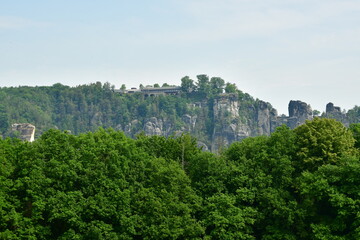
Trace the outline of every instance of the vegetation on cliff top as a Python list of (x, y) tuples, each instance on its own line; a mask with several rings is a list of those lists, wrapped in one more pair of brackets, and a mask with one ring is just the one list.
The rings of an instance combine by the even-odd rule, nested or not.
[[(194, 114), (203, 115), (204, 124), (199, 126), (198, 134), (194, 133), (201, 140), (208, 141), (209, 137), (205, 134), (210, 131), (213, 118), (211, 114), (211, 99), (224, 92), (235, 94), (244, 102), (244, 116), (249, 115), (247, 106), (255, 104), (255, 100), (250, 95), (242, 93), (234, 84), (225, 83), (223, 79), (216, 77), (210, 78), (205, 75), (197, 75), (197, 82), (185, 76), (181, 81), (182, 93), (177, 96), (170, 96), (146, 97), (141, 93), (129, 94), (122, 94), (114, 91), (114, 87), (107, 83), (103, 84), (99, 82), (91, 84), (74, 87), (65, 86), (59, 83), (49, 87), (18, 87), (0, 88), (0, 134), (5, 137), (11, 135), (11, 123), (31, 123), (37, 127), (36, 136), (41, 135), (44, 131), (54, 128), (70, 131), (75, 134), (96, 130), (99, 127), (118, 129), (122, 130), (134, 120), (138, 120), (138, 126), (134, 123), (127, 134), (133, 137), (142, 130), (142, 124), (144, 120), (153, 117), (164, 119), (170, 122), (174, 131), (180, 130), (186, 124), (182, 119), (184, 114)], [(206, 108), (201, 108), (194, 103), (199, 103)], [(122, 86), (123, 91), (126, 86)]]
[[(276, 123), (276, 112), (269, 103), (265, 103), (238, 89), (235, 84), (227, 83), (219, 77), (212, 77), (202, 74), (197, 76), (196, 81), (188, 77), (181, 78), (181, 92), (177, 95), (161, 95), (154, 97), (148, 97), (140, 93), (126, 94), (122, 93), (126, 88), (125, 84), (121, 86), (122, 91), (116, 91), (110, 83), (103, 84), (99, 82), (87, 85), (72, 87), (65, 86), (59, 83), (49, 87), (18, 87), (0, 88), (0, 137), (16, 136), (16, 132), (11, 132), (11, 124), (16, 123), (30, 123), (36, 126), (36, 138), (49, 129), (67, 130), (74, 134), (84, 133), (90, 131), (95, 131), (98, 127), (111, 128), (124, 131), (127, 136), (134, 137), (143, 131), (150, 135), (158, 134), (164, 136), (188, 132), (214, 151), (218, 150), (220, 145), (227, 146), (232, 142), (248, 136), (268, 135), (280, 124)], [(348, 123), (355, 123), (360, 122), (360, 115), (359, 106), (348, 111)], [(236, 103), (236, 107), (229, 109), (231, 101)], [(163, 86), (169, 86), (166, 82)], [(153, 86), (160, 86), (158, 83)]]

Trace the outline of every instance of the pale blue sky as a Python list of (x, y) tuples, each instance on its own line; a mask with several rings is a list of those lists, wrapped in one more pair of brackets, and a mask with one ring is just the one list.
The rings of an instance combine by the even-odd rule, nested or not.
[(255, 97), (269, 102), (281, 113), (287, 114), (287, 105), (290, 100), (301, 100), (307, 102), (314, 108), (324, 112), (326, 103), (332, 101), (335, 105), (348, 109), (360, 104), (360, 0), (172, 0), (140, 0), (136, 1), (110, 0), (72, 0), (43, 0), (3, 0), (0, 4), (0, 86), (12, 86), (27, 85), (34, 86), (51, 85), (58, 82), (72, 86), (99, 81), (112, 83), (118, 88), (124, 83), (128, 87), (158, 83), (180, 84), (180, 80), (185, 74), (195, 79), (197, 74), (205, 74), (222, 77), (226, 81), (236, 83), (239, 88)]

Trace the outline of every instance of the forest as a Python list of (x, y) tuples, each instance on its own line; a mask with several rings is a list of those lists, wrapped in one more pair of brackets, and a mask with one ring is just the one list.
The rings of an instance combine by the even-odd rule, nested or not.
[[(170, 136), (175, 132), (190, 133), (200, 141), (210, 146), (213, 139), (214, 128), (223, 122), (242, 122), (248, 125), (255, 125), (255, 110), (259, 103), (248, 94), (238, 90), (235, 84), (227, 83), (219, 77), (209, 77), (205, 75), (198, 75), (196, 81), (186, 77), (181, 79), (181, 92), (177, 95), (162, 95), (155, 97), (145, 97), (142, 93), (127, 94), (117, 91), (113, 85), (99, 82), (73, 87), (66, 86), (59, 83), (52, 86), (39, 86), (33, 87), (25, 86), (0, 88), (0, 138), (13, 137), (18, 135), (10, 127), (15, 123), (30, 123), (36, 127), (36, 139), (49, 129), (56, 129), (69, 131), (74, 134), (85, 133), (89, 131), (94, 131), (100, 127), (124, 131), (127, 136), (133, 137), (145, 130), (147, 124), (156, 125), (147, 133), (151, 136), (157, 127), (157, 135)], [(214, 101), (223, 93), (241, 102), (238, 110), (241, 118), (230, 119), (227, 113), (222, 114), (219, 120), (214, 114)], [(186, 120), (189, 116), (196, 120), (196, 126), (190, 128), (190, 124)], [(123, 83), (121, 90), (127, 89)], [(169, 86), (165, 82), (162, 86)], [(152, 86), (158, 87), (159, 83)]]
[[(133, 138), (144, 131), (146, 135), (158, 135), (168, 137), (174, 134), (190, 133), (194, 137), (211, 151), (216, 152), (223, 146), (227, 147), (233, 142), (250, 136), (269, 135), (279, 126), (286, 123), (286, 116), (279, 116), (271, 104), (253, 97), (239, 90), (236, 85), (225, 81), (219, 77), (210, 77), (204, 74), (199, 74), (194, 80), (186, 76), (181, 79), (181, 92), (176, 95), (161, 95), (154, 97), (147, 97), (141, 93), (126, 94), (122, 91), (127, 87), (123, 84), (119, 90), (109, 83), (103, 83), (99, 82), (71, 87), (58, 83), (51, 86), (39, 86), (33, 87), (25, 86), (0, 88), (0, 138), (15, 137), (19, 134), (11, 128), (12, 124), (19, 123), (30, 123), (36, 127), (35, 139), (40, 137), (43, 133), (50, 129), (58, 129), (62, 131), (68, 131), (75, 135), (96, 130), (100, 127), (123, 131), (128, 136)], [(300, 119), (311, 119), (312, 115), (317, 116), (336, 119), (346, 126), (360, 122), (360, 107), (356, 106), (352, 109), (335, 114), (321, 113), (315, 109), (316, 114), (305, 113), (309, 116), (301, 116)], [(302, 124), (305, 120), (300, 120), (294, 126)], [(165, 83), (161, 86), (170, 86)], [(159, 87), (156, 83), (152, 86)]]
[[(159, 96), (155, 98), (146, 98), (141, 94), (120, 94), (114, 91), (115, 87), (109, 83), (104, 83), (99, 82), (73, 87), (66, 86), (59, 83), (49, 86), (39, 86), (33, 87), (25, 86), (0, 88), (0, 134), (6, 137), (11, 135), (10, 125), (16, 122), (19, 123), (26, 122), (34, 124), (37, 128), (37, 135), (51, 128), (57, 128), (63, 130), (68, 130), (76, 134), (95, 130), (100, 126), (106, 128), (111, 127), (115, 129), (122, 128), (124, 124), (136, 119), (141, 121), (152, 116), (168, 118), (176, 129), (184, 124), (181, 120), (182, 115), (186, 113), (191, 113), (197, 111), (188, 106), (197, 101), (205, 100), (211, 103), (211, 100), (222, 92), (233, 93), (237, 94), (240, 98), (252, 104), (256, 101), (249, 95), (243, 93), (236, 88), (235, 84), (226, 83), (220, 78), (214, 77), (210, 78), (206, 75), (198, 75), (198, 81), (196, 82), (188, 77), (184, 77), (181, 81), (181, 85), (183, 90), (182, 94), (177, 96)], [(120, 89), (126, 89), (124, 83)], [(169, 86), (166, 82), (163, 86)], [(153, 84), (157, 87), (160, 84)]]
[(0, 239), (267, 239), (360, 239), (360, 124), (352, 124), (348, 129), (334, 119), (316, 118), (294, 129), (282, 126), (269, 136), (249, 137), (240, 142), (235, 142), (217, 154), (204, 151), (197, 146), (197, 140), (188, 134), (167, 137), (138, 134), (135, 139), (111, 128), (100, 128), (92, 132), (73, 134), (67, 131), (49, 129), (33, 142), (24, 142), (10, 137), (0, 140)]

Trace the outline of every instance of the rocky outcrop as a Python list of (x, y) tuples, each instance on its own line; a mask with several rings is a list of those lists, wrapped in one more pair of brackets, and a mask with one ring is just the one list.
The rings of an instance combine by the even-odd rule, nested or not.
[(312, 120), (313, 116), (311, 106), (304, 102), (297, 100), (298, 101), (291, 100), (288, 107), (289, 112), (289, 116), (287, 119), (286, 123), (289, 127), (293, 129), (300, 125), (305, 123), (306, 120)]
[(343, 123), (344, 125), (348, 127), (350, 124), (349, 119), (346, 113), (344, 112), (342, 112), (341, 108), (337, 106), (333, 106), (335, 105), (331, 102), (326, 105), (326, 112), (324, 116), (324, 117), (328, 118), (332, 118), (337, 120)]
[(247, 137), (251, 136), (252, 132), (250, 127), (246, 124), (241, 121), (241, 117), (239, 111), (240, 107), (240, 103), (236, 95), (222, 95), (215, 99), (214, 98), (213, 107), (213, 132), (211, 140), (211, 151), (216, 152), (228, 146), (235, 141), (239, 141)]
[(329, 102), (326, 106), (326, 114), (337, 114), (341, 113), (341, 108), (337, 106), (334, 106), (334, 104), (330, 102), (330, 104)]
[(184, 114), (182, 118), (182, 119), (185, 124), (185, 128), (183, 129), (190, 132), (194, 130), (196, 125), (197, 115), (192, 116), (188, 114)]
[(257, 123), (258, 129), (257, 133), (253, 134), (254, 135), (270, 135), (273, 130), (278, 126), (277, 121), (277, 111), (274, 109), (272, 107), (269, 103), (263, 101), (259, 101), (257, 109)]
[[(288, 107), (289, 115), (278, 116), (277, 110), (273, 108), (270, 103), (258, 100), (249, 103), (245, 103), (240, 100), (237, 95), (231, 94), (224, 94), (219, 96), (211, 101), (203, 101), (188, 105), (189, 109), (187, 113), (183, 114), (181, 118), (175, 119), (159, 117), (153, 117), (141, 120), (134, 120), (123, 126), (123, 131), (127, 134), (133, 137), (142, 131), (147, 135), (169, 136), (173, 134), (180, 135), (187, 132), (200, 139), (199, 145), (205, 150), (216, 152), (227, 147), (232, 143), (236, 141), (240, 141), (245, 138), (253, 136), (265, 135), (267, 136), (274, 132), (277, 127), (284, 124), (293, 129), (309, 120), (313, 119), (313, 113), (310, 105), (301, 101), (290, 101)], [(344, 122), (344, 116), (339, 107), (335, 107), (331, 102), (326, 107), (327, 110), (326, 115), (336, 117)], [(117, 128), (122, 128), (120, 124)]]
[(231, 118), (235, 118), (239, 117), (239, 102), (236, 95), (220, 95), (219, 97), (214, 99), (213, 109), (214, 115), (214, 116), (218, 116), (222, 114), (225, 114)]
[[(213, 127), (210, 148), (212, 152), (218, 152), (220, 149), (228, 147), (232, 142), (239, 141), (250, 136), (269, 135), (279, 126), (284, 124), (293, 129), (298, 126), (313, 118), (311, 106), (306, 103), (301, 101), (290, 101), (289, 106), (289, 116), (278, 116), (276, 109), (272, 108), (271, 104), (260, 100), (253, 105), (247, 106), (247, 116), (242, 116), (240, 111), (241, 103), (236, 96), (228, 95), (222, 95), (215, 99), (213, 103)], [(184, 119), (189, 126), (192, 122), (192, 116), (184, 116)], [(196, 122), (192, 126), (193, 130), (196, 126)]]
[(144, 131), (146, 135), (165, 135), (163, 131), (163, 122), (162, 120), (155, 117), (152, 117), (145, 122), (144, 127)]
[[(146, 135), (155, 135), (168, 137), (173, 134), (180, 135), (186, 132), (190, 133), (194, 136), (200, 138), (198, 144), (206, 151), (217, 152), (227, 147), (235, 141), (240, 141), (245, 138), (253, 136), (268, 135), (275, 131), (276, 127), (281, 126), (283, 123), (293, 129), (309, 120), (313, 118), (311, 106), (306, 103), (298, 100), (296, 101), (290, 101), (288, 107), (289, 115), (278, 116), (277, 111), (272, 107), (270, 103), (258, 100), (245, 103), (240, 100), (237, 95), (231, 94), (223, 94), (209, 102), (206, 100), (189, 105), (189, 111), (184, 114), (179, 118), (171, 118), (171, 116), (153, 117), (142, 119), (135, 119), (127, 123), (118, 124), (115, 128), (119, 130), (123, 130), (128, 136), (135, 137), (138, 133), (142, 132)], [(13, 124), (12, 128), (14, 135), (26, 141), (34, 141), (35, 126), (25, 123), (23, 124)], [(338, 107), (332, 103), (328, 103), (326, 107), (326, 112), (321, 117), (334, 118), (342, 122), (346, 125), (350, 125), (347, 115)], [(91, 121), (99, 123), (100, 115), (95, 113)]]
[(135, 119), (136, 120), (133, 120), (126, 125), (125, 126), (123, 130), (125, 134), (128, 134), (126, 135), (130, 136), (134, 137), (137, 132), (138, 134), (138, 132), (141, 127), (141, 125), (139, 121)]
[(12, 131), (16, 133), (15, 135), (21, 139), (21, 140), (26, 141), (32, 142), (34, 141), (35, 133), (35, 126), (31, 124), (27, 123), (16, 123), (12, 124)]

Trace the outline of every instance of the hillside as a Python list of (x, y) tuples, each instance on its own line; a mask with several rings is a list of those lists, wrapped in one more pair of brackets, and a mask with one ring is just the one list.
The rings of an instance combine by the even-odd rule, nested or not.
[[(163, 88), (155, 84), (155, 88), (144, 88), (140, 90), (126, 90), (124, 85), (121, 90), (116, 89), (109, 83), (96, 83), (71, 87), (58, 84), (47, 87), (20, 87), (0, 88), (0, 131), (3, 137), (16, 135), (16, 132), (11, 131), (11, 125), (15, 123), (30, 123), (36, 126), (36, 139), (45, 131), (54, 128), (69, 131), (74, 134), (93, 131), (101, 127), (124, 131), (127, 136), (134, 137), (138, 134), (167, 136), (185, 133), (189, 133), (198, 139), (200, 146), (215, 152), (233, 142), (250, 136), (269, 135), (280, 125), (285, 124), (293, 128), (313, 118), (313, 111), (308, 104), (298, 101), (290, 101), (289, 106), (289, 116), (278, 116), (277, 111), (268, 103), (255, 98), (237, 88), (235, 84), (225, 83), (223, 79), (204, 75), (197, 75), (197, 82), (185, 76), (181, 81), (181, 87), (170, 93), (162, 90), (169, 88), (165, 83)], [(356, 107), (344, 113), (332, 104), (328, 104), (326, 113), (323, 113), (323, 117), (335, 118), (341, 121), (346, 125), (353, 123), (360, 122), (360, 109)]]

